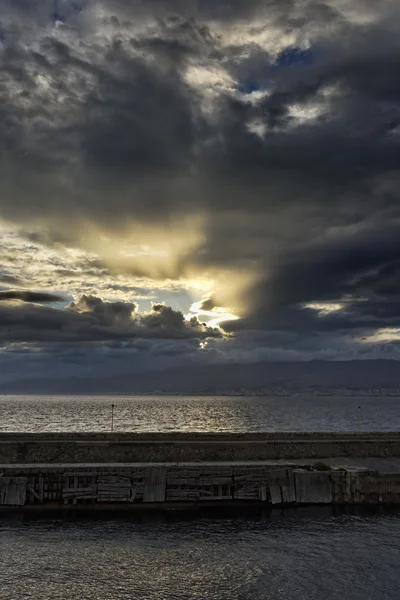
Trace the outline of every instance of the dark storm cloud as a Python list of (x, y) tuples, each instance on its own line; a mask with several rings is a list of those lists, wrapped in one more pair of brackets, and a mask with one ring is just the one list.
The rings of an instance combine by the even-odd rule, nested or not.
[[(333, 188), (324, 201), (337, 201), (347, 192), (357, 193), (354, 187), (397, 168), (398, 138), (387, 134), (394, 130), (398, 121), (396, 102), (399, 92), (395, 76), (399, 52), (395, 34), (385, 38), (378, 54), (365, 33), (354, 29), (345, 54), (340, 48), (340, 35), (318, 53), (314, 64), (300, 71), (292, 69), (274, 71), (268, 84), (269, 96), (254, 106), (242, 100), (221, 97), (219, 120), (210, 125), (201, 114), (197, 94), (184, 83), (181, 61), (176, 59), (176, 47), (163, 46), (163, 61), (158, 60), (158, 51), (152, 47), (161, 41), (180, 45), (181, 54), (217, 52), (224, 56), (216, 39), (202, 31), (202, 44), (190, 48), (180, 41), (193, 38), (188, 32), (201, 30), (199, 25), (180, 20), (179, 26), (160, 26), (160, 34), (138, 39), (121, 39), (116, 31), (112, 40), (102, 47), (97, 60), (85, 45), (70, 46), (68, 42), (44, 36), (39, 50), (32, 54), (20, 46), (4, 48), (3, 66), (5, 77), (3, 110), (6, 124), (3, 138), (4, 157), (10, 159), (4, 181), (11, 186), (12, 168), (18, 169), (20, 178), (12, 206), (4, 206), (4, 212), (29, 212), (27, 186), (33, 184), (42, 197), (35, 202), (35, 211), (58, 214), (76, 209), (95, 219), (118, 219), (118, 211), (110, 211), (110, 199), (124, 214), (153, 220), (182, 209), (225, 209), (233, 203), (258, 211), (265, 209), (265, 197), (273, 195), (278, 203), (292, 204), (296, 188), (304, 198), (310, 185), (322, 186), (320, 193), (311, 193), (309, 203), (321, 202), (327, 183)], [(340, 87), (327, 114), (303, 126), (295, 126), (289, 113), (291, 105), (321, 101), (320, 94), (331, 85)], [(249, 120), (259, 117), (269, 130), (268, 142), (248, 130)], [(132, 53), (131, 44), (147, 45), (147, 57)], [(217, 192), (232, 182), (240, 183), (235, 194)], [(43, 93), (38, 76), (49, 79), (51, 94)], [(203, 179), (204, 192), (190, 195), (190, 189)], [(267, 3), (270, 14), (282, 11), (275, 3)], [(66, 189), (62, 180), (68, 173), (73, 189)], [(373, 42), (385, 33), (379, 27), (371, 36)], [(227, 12), (234, 18), (236, 5), (226, 4)], [(61, 100), (62, 114), (58, 115), (53, 102)], [(76, 193), (75, 207), (65, 198)], [(274, 60), (267, 55), (267, 64), (260, 64), (260, 71)], [(181, 183), (190, 168), (193, 177)], [(265, 9), (264, 3), (255, 3), (254, 8)], [(15, 95), (15, 86), (22, 88), (20, 94)], [(23, 98), (30, 89), (30, 100)], [(207, 15), (207, 6), (199, 11)], [(57, 189), (59, 202), (53, 198)]]
[[(400, 289), (398, 281), (400, 245), (397, 226), (391, 225), (385, 227), (348, 232), (330, 240), (325, 238), (303, 246), (301, 250), (289, 254), (271, 269), (268, 279), (264, 279), (252, 289), (252, 314), (247, 318), (223, 325), (228, 330), (263, 329), (273, 331), (299, 331), (306, 335), (319, 332), (344, 332), (352, 330), (360, 336), (381, 328), (400, 328), (400, 313), (398, 308), (400, 300)], [(343, 307), (339, 310), (329, 311), (330, 304), (338, 304)], [(312, 303), (321, 304), (322, 312), (312, 308)], [(325, 302), (328, 310), (322, 310)]]
[(24, 302), (39, 303), (48, 303), (61, 302), (65, 300), (62, 296), (50, 293), (42, 292), (29, 291), (19, 290), (8, 290), (6, 291), (0, 291), (0, 301), (15, 300), (19, 300)]
[[(21, 224), (45, 218), (48, 231), (35, 239), (48, 246), (79, 242), (85, 235), (85, 221), (118, 231), (129, 222), (180, 224), (182, 216), (200, 214), (205, 222), (202, 242), (178, 258), (172, 275), (178, 279), (188, 265), (202, 272), (214, 267), (254, 273), (258, 283), (243, 292), (244, 319), (230, 324), (231, 329), (294, 330), (307, 337), (322, 332), (355, 330), (358, 336), (382, 327), (399, 327), (399, 225), (400, 87), (398, 73), (400, 62), (400, 11), (395, 3), (383, 4), (374, 15), (374, 3), (352, 1), (348, 3), (273, 1), (128, 2), (115, 0), (95, 4), (85, 3), (73, 14), (60, 2), (64, 25), (59, 34), (50, 28), (51, 20), (38, 3), (6, 2), (7, 23), (20, 16), (20, 33), (7, 39), (1, 51), (0, 114), (0, 214)], [(50, 319), (44, 331), (56, 338), (99, 339), (103, 336), (206, 336), (203, 326), (187, 323), (181, 314), (161, 305), (145, 316), (135, 317), (135, 305), (107, 306), (101, 301), (83, 299), (65, 311), (14, 312), (21, 320)], [(190, 83), (190, 68), (214, 72), (217, 84)], [(324, 315), (306, 305), (328, 302), (342, 303), (343, 309)], [(144, 276), (145, 270), (132, 259), (130, 272)], [(232, 79), (228, 85), (218, 74), (220, 69)], [(40, 335), (38, 326), (32, 327), (30, 340)], [(20, 321), (11, 327), (23, 337)], [(361, 23), (353, 16), (364, 12), (367, 18)], [(264, 33), (266, 47), (256, 41)], [(87, 35), (76, 34), (78, 23)], [(210, 299), (201, 308), (213, 309)], [(297, 59), (306, 51), (308, 60)], [(121, 331), (128, 323), (129, 335)], [(34, 48), (29, 43), (36, 33)]]
[[(80, 55), (65, 43), (45, 37), (38, 52), (32, 53), (20, 45), (5, 48), (2, 57), (3, 79), (1, 115), (3, 124), (2, 131), (3, 176), (2, 190), (4, 195), (13, 194), (13, 203), (2, 203), (3, 214), (24, 219), (27, 215), (76, 218), (77, 212), (104, 223), (108, 219), (122, 223), (126, 214), (138, 217), (152, 213), (154, 217), (177, 211), (184, 198), (177, 198), (177, 206), (172, 206), (176, 180), (189, 167), (196, 138), (196, 116), (190, 92), (174, 64), (151, 63), (131, 52), (129, 41), (122, 43), (116, 40), (102, 50), (101, 63), (91, 62), (82, 49)], [(18, 174), (20, 180), (16, 186), (13, 179)], [(59, 101), (59, 112), (54, 106)]]
[(214, 299), (211, 297), (202, 301), (200, 305), (199, 309), (205, 311), (211, 311), (217, 306), (215, 303)]
[(275, 0), (249, 0), (245, 3), (241, 0), (169, 0), (168, 4), (161, 0), (150, 0), (144, 3), (139, 0), (101, 0), (101, 4), (112, 13), (122, 15), (126, 18), (137, 19), (143, 19), (153, 16), (157, 18), (164, 17), (179, 16), (200, 21), (213, 22), (224, 24), (255, 22), (255, 26), (262, 27), (263, 20), (289, 27), (296, 27), (309, 26), (310, 21), (319, 23), (327, 20), (331, 22), (337, 19), (340, 20), (340, 14), (336, 9), (324, 2), (312, 0), (302, 2), (300, 7), (297, 0), (283, 0), (279, 3)]
[[(284, 263), (276, 267), (276, 274), (271, 277), (269, 294), (271, 299), (271, 304), (279, 305), (296, 304), (310, 302), (316, 298), (320, 300), (337, 300), (346, 295), (359, 292), (367, 294), (378, 291), (374, 289), (378, 282), (363, 276), (376, 269), (383, 271), (383, 265), (387, 267), (400, 256), (400, 241), (397, 228), (387, 227), (378, 230), (344, 233), (336, 239), (331, 240), (325, 239), (303, 248), (302, 253), (295, 255), (289, 255)], [(392, 291), (397, 294), (400, 290), (397, 288)], [(265, 296), (266, 290), (260, 295)]]
[[(86, 127), (82, 123), (83, 156), (89, 168), (104, 169), (118, 176), (145, 174), (155, 171), (175, 170), (187, 168), (195, 135), (192, 115), (189, 106), (189, 99), (181, 82), (174, 72), (164, 74), (165, 80), (160, 74), (149, 69), (139, 61), (132, 59), (124, 64), (121, 60), (121, 53), (118, 49), (109, 58), (110, 69), (121, 69), (118, 78), (111, 71), (99, 77), (99, 85), (95, 97), (87, 99), (91, 104), (91, 118)], [(134, 78), (128, 79), (129, 71), (134, 73)]]
[(221, 337), (221, 331), (201, 324), (196, 318), (186, 321), (182, 313), (163, 305), (155, 304), (149, 313), (138, 313), (136, 304), (120, 302), (106, 302), (96, 296), (84, 296), (64, 309), (49, 308), (37, 305), (0, 305), (0, 342), (21, 342), (42, 344), (50, 342), (67, 343), (95, 343), (133, 340), (137, 338), (170, 339), (202, 339), (210, 337)]

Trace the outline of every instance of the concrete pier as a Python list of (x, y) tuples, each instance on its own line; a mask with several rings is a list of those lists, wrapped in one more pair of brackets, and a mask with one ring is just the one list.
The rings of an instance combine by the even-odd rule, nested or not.
[(313, 504), (400, 504), (400, 433), (342, 434), (134, 434), (128, 433), (100, 434), (22, 434), (0, 433), (0, 509), (43, 510), (57, 509), (76, 510), (129, 510), (155, 507), (167, 508), (258, 503), (274, 506)]
[(242, 461), (300, 459), (306, 458), (317, 459), (341, 457), (358, 458), (400, 458), (400, 433), (286, 433), (254, 434), (219, 433), (145, 433), (46, 433), (36, 434), (0, 433), (0, 463), (6, 464), (19, 463), (108, 463), (161, 462)]

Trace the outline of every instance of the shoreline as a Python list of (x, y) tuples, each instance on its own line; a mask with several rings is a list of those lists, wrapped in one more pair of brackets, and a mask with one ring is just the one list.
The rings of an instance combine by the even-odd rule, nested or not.
[(280, 397), (284, 398), (309, 397), (317, 398), (332, 397), (369, 397), (373, 398), (396, 397), (400, 397), (400, 389), (394, 388), (383, 389), (379, 388), (364, 389), (364, 388), (355, 389), (345, 388), (320, 388), (322, 389), (310, 388), (312, 389), (292, 390), (278, 390), (253, 391), (241, 392), (233, 390), (219, 391), (206, 391), (170, 392), (157, 391), (149, 392), (70, 392), (64, 393), (58, 392), (54, 393), (50, 392), (32, 392), (0, 393), (0, 400), (5, 398), (26, 397), (44, 397), (48, 398), (57, 397), (84, 397), (137, 398), (148, 397), (152, 398), (167, 397), (181, 397), (190, 398), (205, 397), (210, 398), (227, 397), (250, 398), (273, 398)]

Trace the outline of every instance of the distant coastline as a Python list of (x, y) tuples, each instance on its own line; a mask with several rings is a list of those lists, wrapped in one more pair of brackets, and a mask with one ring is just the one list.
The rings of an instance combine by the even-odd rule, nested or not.
[(99, 395), (112, 397), (131, 396), (154, 397), (164, 396), (201, 397), (288, 397), (391, 397), (400, 397), (400, 389), (394, 388), (386, 389), (384, 388), (360, 389), (336, 388), (278, 389), (273, 389), (251, 390), (203, 390), (169, 391), (158, 390), (148, 391), (92, 391), (84, 391), (76, 390), (63, 392), (62, 390), (52, 391), (24, 391), (0, 392), (0, 397), (13, 396), (66, 396), (99, 396)]
[(400, 396), (400, 360), (375, 360), (287, 362), (265, 362), (246, 364), (219, 364), (195, 365), (157, 371), (122, 373), (97, 378), (85, 377), (22, 379), (0, 383), (0, 394), (58, 394), (147, 395), (196, 395), (231, 396)]

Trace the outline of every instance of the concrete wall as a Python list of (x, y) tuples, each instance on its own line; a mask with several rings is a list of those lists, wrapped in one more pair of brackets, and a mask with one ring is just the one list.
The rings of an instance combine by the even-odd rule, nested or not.
[(400, 433), (344, 434), (165, 434), (100, 434), (15, 434), (0, 434), (0, 464), (23, 463), (100, 463), (119, 462), (123, 463), (146, 462), (237, 461), (290, 459), (317, 459), (341, 457), (361, 458), (374, 457), (380, 458), (391, 457), (400, 457)]

